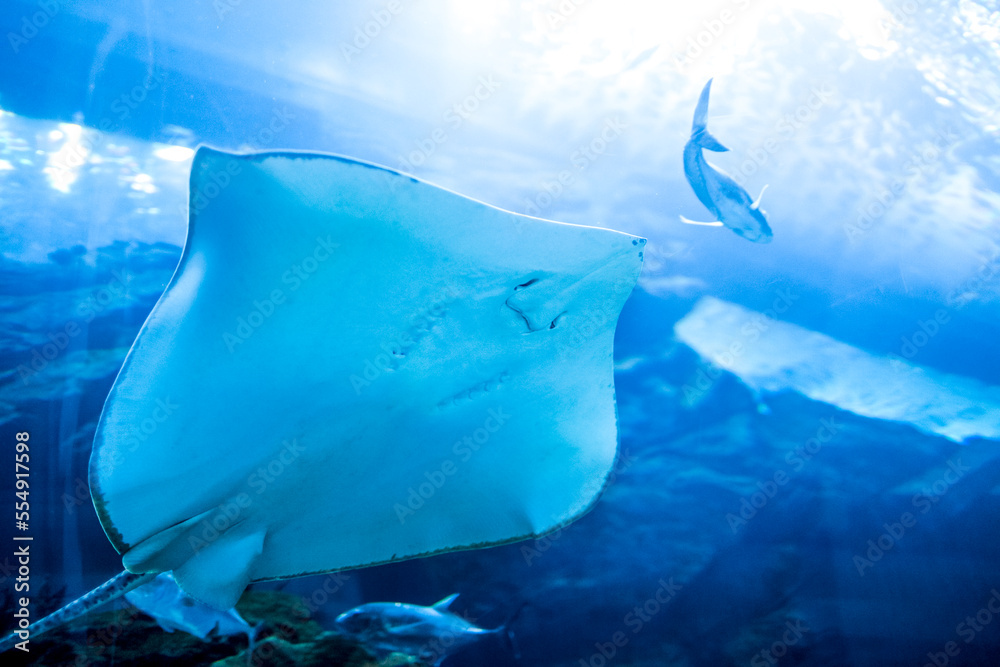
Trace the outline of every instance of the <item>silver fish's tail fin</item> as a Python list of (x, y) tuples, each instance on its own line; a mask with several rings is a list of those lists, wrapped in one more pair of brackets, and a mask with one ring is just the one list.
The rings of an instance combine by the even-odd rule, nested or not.
[(716, 152), (726, 152), (730, 150), (720, 142), (706, 130), (700, 134), (692, 136), (692, 140), (701, 147)]
[(702, 91), (694, 115), (692, 126), (691, 140), (700, 147), (717, 152), (725, 152), (729, 150), (707, 131), (707, 120), (710, 92), (713, 79), (709, 79)]
[(247, 634), (248, 638), (247, 661), (247, 667), (253, 667), (254, 663), (254, 653), (256, 649), (258, 637), (265, 625), (264, 620), (249, 628)]
[(519, 661), (521, 657), (519, 648), (516, 641), (515, 636), (511, 628), (511, 626), (528, 603), (526, 600), (510, 615), (504, 623), (495, 630), (504, 639), (507, 646), (515, 660)]
[(62, 625), (102, 605), (115, 599), (153, 579), (157, 573), (134, 574), (125, 570), (103, 584), (66, 605), (49, 615), (24, 628), (17, 630), (0, 640), (0, 654), (23, 642), (28, 641), (54, 628)]

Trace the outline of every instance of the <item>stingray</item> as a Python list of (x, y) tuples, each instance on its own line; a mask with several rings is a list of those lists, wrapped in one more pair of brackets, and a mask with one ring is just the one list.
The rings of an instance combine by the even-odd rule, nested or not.
[(201, 147), (191, 171), (188, 237), (176, 272), (139, 333), (105, 402), (90, 462), (90, 488), (98, 517), (127, 570), (94, 595), (106, 600), (169, 570), (185, 593), (218, 609), (230, 609), (250, 583), (341, 570), (539, 537), (578, 518), (595, 503), (616, 461), (617, 429), (612, 350), (618, 316), (639, 275), (645, 239), (608, 229), (552, 222), (505, 211), (380, 166), (334, 155), (292, 152), (233, 154)]

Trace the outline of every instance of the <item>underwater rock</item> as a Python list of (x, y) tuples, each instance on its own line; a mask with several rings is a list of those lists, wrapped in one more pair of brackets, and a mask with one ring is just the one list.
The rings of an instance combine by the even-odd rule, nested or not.
[(934, 433), (958, 442), (974, 436), (1000, 438), (1000, 387), (987, 385), (972, 378), (947, 374), (911, 363), (899, 357), (878, 356), (826, 336), (713, 297), (705, 297), (674, 327), (678, 338), (719, 367), (734, 374), (755, 391), (770, 392), (793, 390), (813, 399), (865, 417), (908, 423), (926, 433)]
[[(163, 631), (151, 617), (131, 606), (109, 611), (91, 613), (32, 641), (30, 654), (12, 650), (4, 655), (4, 666), (63, 667), (67, 665), (86, 665), (90, 667), (138, 667), (142, 665), (215, 665), (219, 667), (246, 667), (248, 662), (246, 638), (239, 635), (227, 637), (211, 636), (205, 641), (182, 631), (170, 633)], [(244, 595), (237, 607), (240, 614), (252, 624), (264, 623), (252, 661), (255, 667), (376, 667), (375, 659), (358, 644), (333, 632), (326, 632), (303, 611), (300, 598), (286, 593), (271, 591), (250, 591)], [(407, 656), (395, 655), (380, 666), (419, 664)]]

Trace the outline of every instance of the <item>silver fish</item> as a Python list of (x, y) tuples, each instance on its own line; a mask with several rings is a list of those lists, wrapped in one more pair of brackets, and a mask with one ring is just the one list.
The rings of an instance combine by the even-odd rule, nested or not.
[(698, 222), (679, 216), (683, 223), (713, 226), (725, 226), (744, 238), (757, 243), (769, 243), (773, 235), (766, 218), (766, 213), (760, 207), (760, 196), (755, 200), (727, 174), (711, 165), (705, 159), (701, 149), (724, 152), (729, 150), (707, 131), (707, 115), (712, 78), (703, 87), (694, 116), (691, 136), (684, 149), (684, 169), (686, 177), (698, 198), (716, 217), (716, 222)]
[(430, 606), (423, 606), (400, 603), (366, 603), (337, 616), (335, 624), (340, 633), (361, 643), (381, 660), (393, 653), (400, 653), (415, 657), (436, 667), (452, 654), (489, 636), (497, 636), (507, 641), (513, 650), (513, 640), (507, 628), (514, 617), (496, 629), (483, 629), (448, 609), (459, 595), (453, 594)]
[(240, 634), (247, 635), (252, 654), (256, 635), (262, 624), (254, 627), (241, 617), (235, 608), (221, 611), (199, 602), (186, 594), (181, 590), (170, 573), (161, 573), (150, 582), (125, 594), (125, 598), (133, 605), (155, 619), (160, 627), (169, 633), (179, 629), (206, 641), (212, 632), (221, 637)]

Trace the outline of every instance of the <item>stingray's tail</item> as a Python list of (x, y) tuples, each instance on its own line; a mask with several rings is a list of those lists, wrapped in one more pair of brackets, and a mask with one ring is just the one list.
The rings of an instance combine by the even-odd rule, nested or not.
[(707, 118), (712, 79), (709, 79), (702, 91), (695, 112), (692, 125), (691, 141), (695, 144), (706, 149), (718, 152), (727, 152), (729, 149), (723, 145), (712, 135), (707, 131)]
[(136, 574), (124, 571), (98, 587), (36, 622), (14, 631), (0, 641), (0, 654), (16, 646), (26, 651), (28, 641), (54, 628), (62, 625), (110, 601), (115, 599), (155, 578), (156, 573)]

